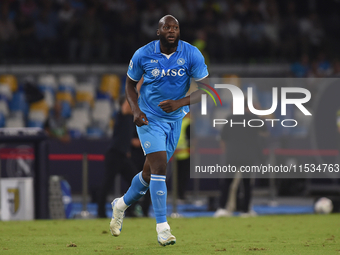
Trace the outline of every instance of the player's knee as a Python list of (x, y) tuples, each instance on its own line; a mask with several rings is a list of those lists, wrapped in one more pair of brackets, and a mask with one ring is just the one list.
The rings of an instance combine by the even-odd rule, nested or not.
[(166, 168), (167, 164), (165, 163), (162, 163), (158, 164), (154, 166), (151, 167), (151, 174), (160, 175), (166, 175)]
[(152, 173), (143, 171), (142, 174), (142, 176), (145, 182), (150, 183), (151, 174)]

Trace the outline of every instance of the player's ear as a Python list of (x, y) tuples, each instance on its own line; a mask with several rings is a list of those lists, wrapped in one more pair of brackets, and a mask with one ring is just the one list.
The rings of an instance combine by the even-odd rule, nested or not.
[(160, 34), (160, 32), (158, 28), (157, 30), (157, 36), (161, 35)]

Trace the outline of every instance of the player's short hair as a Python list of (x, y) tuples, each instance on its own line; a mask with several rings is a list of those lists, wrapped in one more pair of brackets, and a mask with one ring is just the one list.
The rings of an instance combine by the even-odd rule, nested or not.
[(168, 15), (170, 14), (163, 16), (159, 21), (158, 27), (160, 28), (165, 22), (165, 19), (169, 17), (173, 18), (178, 24), (179, 24), (178, 20), (172, 15)]

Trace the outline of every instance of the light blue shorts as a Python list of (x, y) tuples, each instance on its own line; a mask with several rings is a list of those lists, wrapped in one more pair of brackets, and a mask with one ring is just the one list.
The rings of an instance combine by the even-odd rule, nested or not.
[(141, 127), (137, 127), (137, 132), (145, 155), (155, 152), (162, 151), (166, 151), (167, 155), (167, 161), (169, 161), (176, 149), (177, 145), (180, 135), (181, 129), (182, 119), (175, 122), (162, 122), (153, 120), (148, 117), (149, 124)]

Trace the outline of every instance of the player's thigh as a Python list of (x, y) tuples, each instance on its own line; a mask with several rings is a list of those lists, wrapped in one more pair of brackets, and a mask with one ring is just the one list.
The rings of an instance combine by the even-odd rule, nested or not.
[(166, 129), (164, 123), (153, 121), (153, 120), (149, 118), (149, 123), (150, 124), (139, 127), (137, 127), (137, 131), (141, 144), (141, 146), (143, 150), (145, 155), (147, 155), (151, 153), (162, 151), (166, 151), (166, 136), (167, 138)]
[(141, 127), (137, 127), (137, 131), (141, 144), (143, 151), (146, 156), (146, 160), (143, 169), (143, 179), (147, 182), (149, 182), (151, 174), (160, 174), (162, 175), (166, 173), (166, 142), (167, 132), (169, 128), (167, 123), (159, 122), (153, 120), (149, 118), (149, 124)]

